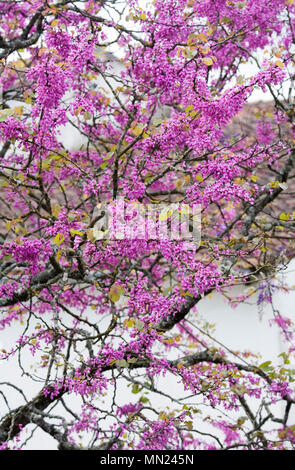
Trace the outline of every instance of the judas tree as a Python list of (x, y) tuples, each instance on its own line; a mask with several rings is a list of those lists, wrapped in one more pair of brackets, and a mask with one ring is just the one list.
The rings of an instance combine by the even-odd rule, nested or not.
[[(14, 342), (1, 351), (1, 363), (17, 362), (20, 375), (32, 382), (32, 395), (27, 397), (15, 377), (1, 377), (1, 405), (0, 440), (2, 449), (24, 448), (37, 428), (55, 439), (58, 449), (293, 449), (295, 441), (295, 428), (290, 417), (294, 403), (294, 332), (291, 320), (273, 306), (273, 293), (280, 287), (276, 278), (294, 255), (295, 214), (292, 210), (295, 152), (294, 104), (295, 2), (291, 0), (155, 0), (151, 2), (104, 0), (98, 1), (52, 0), (1, 1), (0, 49), (2, 101), (0, 115), (0, 232), (0, 323), (3, 336), (10, 330), (21, 331)], [(257, 293), (259, 304), (268, 303), (273, 309), (273, 324), (280, 328), (287, 349), (277, 362), (262, 361), (248, 351), (234, 351), (219, 342), (200, 315), (202, 299), (218, 292), (236, 306)], [(195, 206), (201, 219), (201, 239), (170, 236), (172, 223), (181, 230), (180, 213), (185, 211), (187, 234), (191, 234)], [(125, 230), (113, 237), (105, 219), (121, 201), (129, 210), (117, 221)], [(256, 89), (270, 94), (272, 102), (257, 113), (246, 103)], [(147, 214), (151, 214), (157, 236), (152, 236)], [(237, 299), (234, 295), (236, 285), (243, 286)]]

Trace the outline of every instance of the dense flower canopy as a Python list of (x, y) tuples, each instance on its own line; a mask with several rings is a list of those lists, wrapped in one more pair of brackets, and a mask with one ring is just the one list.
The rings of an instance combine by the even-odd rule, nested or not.
[[(293, 92), (295, 40), (295, 0), (156, 0), (152, 2), (104, 0), (99, 1), (53, 0), (51, 4), (41, 0), (1, 1), (0, 47), (2, 100), (0, 115), (0, 303), (1, 309), (0, 326), (3, 331), (22, 321), (23, 332), (11, 349), (0, 351), (3, 362), (28, 353), (38, 361), (36, 378), (28, 363), (20, 363), (21, 371), (33, 379), (36, 394), (19, 408), (5, 408), (0, 425), (1, 448), (19, 448), (27, 437), (26, 426), (35, 425), (56, 439), (59, 449), (93, 448), (98, 449), (293, 449), (295, 442), (295, 428), (287, 420), (295, 401), (294, 370), (288, 365), (294, 360), (293, 325), (284, 312), (273, 311), (273, 318), (289, 347), (281, 365), (260, 361), (248, 351), (235, 352), (215, 341), (207, 325), (198, 318), (198, 302), (217, 290), (235, 304), (258, 292), (258, 303), (271, 303), (278, 273), (294, 255), (295, 212), (283, 202), (293, 195), (295, 137)], [(140, 238), (104, 239), (97, 227), (100, 204), (121, 199), (150, 206), (175, 202), (202, 207), (202, 241), (191, 251), (181, 240)], [(234, 126), (256, 88), (272, 95), (273, 105), (250, 116), (251, 126)], [(173, 395), (173, 390), (157, 387), (157, 379), (170, 374), (183, 390), (182, 398)], [(252, 287), (235, 299), (231, 294), (233, 285)], [(169, 410), (157, 407), (157, 395), (166, 396)], [(241, 74), (241, 67), (252, 62), (251, 73)], [(258, 401), (259, 414), (252, 409), (247, 399)], [(72, 396), (80, 397), (79, 408), (70, 406)], [(283, 403), (283, 416), (275, 415), (277, 403)], [(124, 403), (117, 389), (130, 390)], [(79, 138), (75, 147), (74, 137), (64, 140), (65, 132)]]

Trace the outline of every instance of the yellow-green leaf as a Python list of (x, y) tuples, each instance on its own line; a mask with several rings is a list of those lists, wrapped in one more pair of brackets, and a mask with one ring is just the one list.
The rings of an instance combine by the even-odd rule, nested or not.
[(169, 339), (166, 339), (163, 341), (167, 344), (173, 344), (174, 343), (174, 339), (172, 338), (167, 338)]
[(126, 323), (123, 324), (128, 328), (133, 327), (135, 322), (135, 320), (131, 318), (132, 319), (127, 320)]
[(188, 113), (192, 110), (193, 110), (193, 105), (189, 105), (185, 108), (185, 112)]
[(281, 213), (280, 218), (281, 221), (285, 221), (289, 220), (290, 216), (289, 214), (285, 213)]
[(144, 322), (138, 319), (136, 319), (135, 324), (136, 329), (140, 331), (143, 331), (144, 327), (145, 323), (144, 325)]
[(141, 134), (143, 130), (143, 129), (138, 126), (137, 126), (132, 129), (133, 133), (137, 136)]
[(101, 169), (103, 169), (107, 166), (109, 162), (107, 160), (103, 162), (100, 166)]
[(75, 229), (70, 229), (70, 232), (72, 236), (76, 235), (83, 236), (84, 234), (83, 232)]
[(172, 211), (171, 210), (169, 211), (162, 211), (159, 215), (159, 220), (163, 221), (168, 219), (168, 216), (169, 218), (172, 214)]
[(196, 175), (195, 177), (198, 182), (202, 182), (204, 180), (202, 176), (200, 175)]
[(207, 42), (208, 40), (207, 36), (205, 34), (201, 33), (199, 34), (194, 35), (194, 38), (200, 40), (204, 42)]
[(57, 204), (53, 207), (53, 208), (52, 212), (53, 216), (57, 218), (59, 213), (61, 209), (61, 206)]
[(209, 57), (206, 57), (202, 59), (203, 63), (204, 63), (208, 66), (211, 66), (213, 64), (213, 60)]
[(0, 111), (0, 122), (2, 122), (6, 120), (7, 118), (13, 114), (13, 110), (9, 109), (5, 109)]
[(124, 368), (128, 368), (129, 366), (128, 362), (126, 360), (122, 359), (123, 360), (116, 360), (116, 362), (115, 362), (118, 367)]
[(118, 287), (119, 286), (112, 285), (110, 289), (108, 295), (111, 301), (116, 302), (120, 299), (120, 293)]
[(14, 107), (14, 113), (15, 115), (19, 115), (19, 116), (23, 114), (23, 106), (16, 106), (18, 107)]
[(275, 65), (281, 68), (284, 68), (284, 65), (282, 61), (281, 60), (277, 60), (275, 63)]
[(9, 221), (5, 224), (7, 225), (5, 226), (7, 231), (9, 231), (11, 228), (13, 224), (13, 221)]
[(55, 237), (53, 241), (54, 243), (58, 245), (58, 246), (62, 244), (65, 238), (64, 234), (60, 233), (58, 233)]

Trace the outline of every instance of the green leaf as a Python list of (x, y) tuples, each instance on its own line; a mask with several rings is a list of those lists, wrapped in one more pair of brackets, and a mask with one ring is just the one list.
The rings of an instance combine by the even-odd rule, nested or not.
[(193, 428), (193, 422), (191, 421), (185, 421), (185, 422), (187, 429), (192, 430)]
[(167, 287), (169, 288), (164, 289), (162, 293), (164, 297), (165, 296), (168, 296), (172, 289), (172, 287)]
[(128, 368), (129, 366), (128, 362), (127, 361), (123, 359), (124, 360), (116, 360), (116, 362), (115, 362), (118, 367), (124, 368)]
[(270, 361), (267, 361), (263, 362), (263, 363), (259, 365), (259, 368), (263, 370), (269, 370), (273, 367), (271, 367), (272, 362)]
[(145, 323), (142, 321), (138, 319), (136, 319), (135, 326), (137, 330), (142, 331), (143, 331)]
[(5, 109), (0, 111), (0, 122), (2, 122), (6, 120), (7, 118), (13, 114), (13, 110), (9, 109)]
[(138, 384), (136, 383), (132, 385), (132, 393), (135, 394), (139, 393), (142, 389), (142, 387)]
[(128, 364), (134, 364), (137, 360), (137, 358), (132, 358), (128, 359)]
[(147, 397), (143, 396), (141, 396), (139, 400), (139, 402), (144, 404), (149, 403), (150, 403), (150, 401)]
[(229, 17), (225, 17), (227, 16), (221, 18), (221, 23), (223, 24), (227, 24), (232, 22), (232, 19)]
[(92, 114), (89, 112), (85, 112), (83, 115), (84, 119), (86, 120), (90, 120), (92, 118)]

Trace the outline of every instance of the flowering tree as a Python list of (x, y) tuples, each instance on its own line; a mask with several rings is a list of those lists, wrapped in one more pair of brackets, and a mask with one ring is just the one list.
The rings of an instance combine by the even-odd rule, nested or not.
[[(28, 399), (15, 383), (1, 380), (1, 403), (0, 440), (2, 449), (17, 449), (31, 436), (26, 430), (40, 428), (55, 439), (59, 449), (274, 449), (294, 449), (295, 428), (288, 418), (295, 402), (291, 363), (294, 358), (293, 325), (283, 312), (273, 311), (273, 322), (279, 326), (288, 348), (277, 364), (262, 362), (249, 352), (236, 352), (219, 343), (198, 316), (200, 300), (218, 290), (233, 303), (244, 302), (248, 295), (259, 292), (258, 302), (271, 304), (278, 271), (294, 256), (294, 215), (288, 205), (295, 173), (293, 91), (295, 39), (295, 0), (155, 0), (150, 3), (127, 0), (124, 4), (115, 0), (52, 0), (0, 1), (1, 16), (0, 39), (2, 106), (0, 113), (0, 215), (1, 235), (0, 258), (0, 324), (3, 331), (21, 322), (24, 330), (10, 350), (1, 350), (2, 362), (18, 357), (20, 372), (31, 379), (36, 394)], [(151, 206), (176, 202), (202, 208), (202, 241), (190, 250), (181, 239), (138, 237), (110, 238), (98, 224), (102, 220), (101, 204), (121, 199)], [(255, 88), (270, 92), (274, 100), (270, 110), (251, 115), (246, 127), (233, 126)], [(69, 149), (62, 138), (65, 125), (81, 135), (81, 146)], [(240, 66), (251, 62), (257, 66), (253, 76), (241, 76)], [(23, 404), (16, 408), (8, 400), (12, 388), (22, 396)], [(169, 375), (182, 390), (181, 397), (164, 384)], [(230, 292), (236, 284), (251, 287), (236, 299)], [(167, 401), (168, 409), (157, 404), (158, 395)], [(28, 356), (38, 365), (32, 370)]]

